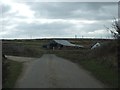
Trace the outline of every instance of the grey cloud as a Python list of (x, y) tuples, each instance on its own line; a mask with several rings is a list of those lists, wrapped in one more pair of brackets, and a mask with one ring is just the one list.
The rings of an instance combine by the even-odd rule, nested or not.
[(8, 18), (11, 22), (12, 20), (12, 19), (16, 18), (23, 19), (27, 17), (23, 16), (18, 15), (18, 14), (17, 10), (16, 12), (11, 12), (12, 9), (11, 6), (4, 3), (5, 4), (1, 3), (3, 4), (0, 4), (0, 10), (1, 8), (0, 12), (1, 10), (0, 14), (1, 12), (1, 17), (0, 18), (4, 19), (5, 17), (5, 19)]
[(72, 24), (68, 23), (52, 22), (54, 23), (29, 23), (31, 24), (26, 23), (22, 23), (20, 24), (19, 22), (19, 24), (16, 28), (24, 30), (51, 30), (55, 29), (56, 30), (60, 30), (71, 27)]
[(1, 13), (2, 13), (0, 18), (4, 19), (5, 18), (9, 18), (10, 19), (14, 18), (14, 17), (17, 13), (16, 12), (12, 13), (10, 12), (11, 8), (11, 6), (5, 4), (1, 4), (0, 9), (1, 7)]
[(98, 21), (98, 22), (90, 24), (84, 24), (84, 27), (80, 28), (82, 30), (86, 32), (87, 32), (91, 31), (89, 32), (93, 31), (105, 29), (104, 30), (106, 29), (105, 26), (107, 27), (111, 27), (109, 26), (113, 23), (109, 21)]
[[(101, 3), (95, 2), (97, 3), (93, 2), (89, 3), (75, 2), (62, 2), (64, 3), (56, 2), (58, 3), (53, 2), (45, 3), (38, 2), (36, 3), (28, 3), (26, 4), (30, 5), (32, 10), (36, 11), (36, 12), (35, 16), (38, 17), (51, 18), (55, 18), (70, 19), (82, 19), (80, 18), (89, 19), (96, 19), (100, 20), (100, 19), (104, 20), (107, 19), (111, 19), (111, 18), (110, 14), (115, 13), (115, 17), (116, 15), (117, 3), (113, 3), (112, 1), (112, 3), (108, 2), (104, 3), (106, 2), (103, 3), (102, 1)], [(109, 7), (108, 11), (107, 13), (106, 10), (108, 9), (103, 7)], [(79, 11), (81, 12), (76, 13), (74, 12)], [(112, 12), (109, 10), (110, 9), (112, 9)]]
[(28, 35), (28, 34), (36, 37), (37, 36), (47, 36), (45, 37), (50, 36), (64, 36), (69, 33), (64, 30), (66, 29), (70, 30), (68, 29), (72, 27), (72, 24), (67, 23), (63, 23), (55, 22), (56, 23), (52, 23), (46, 24), (48, 23), (42, 24), (36, 23), (38, 24), (34, 23), (29, 24), (25, 23), (22, 23), (20, 24), (16, 27), (14, 28), (17, 29), (20, 34)]
[(2, 4), (1, 5), (0, 7), (2, 8), (2, 14), (7, 13), (9, 12), (11, 8), (10, 7), (10, 6)]
[[(20, 19), (24, 19), (25, 17), (15, 15), (17, 14), (15, 13), (9, 13), (10, 7), (8, 6), (4, 6), (5, 8), (3, 12), (6, 13), (4, 17), (5, 19), (6, 17), (8, 18), (4, 20), (3, 23), (5, 26), (6, 27), (13, 25), (17, 25), (11, 29), (11, 33), (6, 33), (6, 37), (10, 38), (11, 37), (18, 38), (16, 37), (21, 37), (26, 38), (31, 36), (32, 35), (34, 37), (74, 37), (75, 34), (86, 36), (91, 36), (87, 33), (89, 32), (93, 32), (97, 30), (105, 29), (104, 26), (104, 25), (108, 25), (112, 23), (111, 22), (106, 20), (110, 20), (113, 19), (111, 12), (116, 18), (117, 14), (117, 10), (116, 9), (117, 3), (88, 3), (74, 2), (54, 3), (46, 3), (38, 2), (36, 3), (23, 3), (30, 6), (31, 10), (35, 11), (35, 19), (47, 18), (53, 19), (70, 19), (68, 20), (83, 19), (94, 20), (98, 21), (98, 22), (90, 24), (82, 23), (82, 27), (78, 28), (77, 29), (76, 24), (72, 24), (68, 22), (60, 22), (46, 23), (42, 24), (38, 22), (33, 21), (32, 23), (26, 23), (26, 21), (24, 21), (21, 23), (18, 21), (13, 19), (15, 18)], [(102, 35), (96, 34), (95, 37), (99, 37)]]

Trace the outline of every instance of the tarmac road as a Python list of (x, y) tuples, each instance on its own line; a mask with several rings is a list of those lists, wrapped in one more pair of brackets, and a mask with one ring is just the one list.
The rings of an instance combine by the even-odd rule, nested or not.
[(28, 66), (25, 70), (20, 79), (18, 80), (16, 85), (15, 88), (102, 88), (104, 87), (103, 84), (90, 75), (91, 74), (81, 68), (76, 64), (62, 58), (58, 57), (53, 54), (44, 54), (41, 58), (37, 58), (39, 59), (32, 61), (34, 62), (29, 62)]

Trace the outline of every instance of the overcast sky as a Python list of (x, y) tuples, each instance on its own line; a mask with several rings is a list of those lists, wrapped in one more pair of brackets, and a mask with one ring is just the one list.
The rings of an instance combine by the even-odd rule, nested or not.
[(9, 1), (3, 0), (0, 6), (2, 13), (0, 17), (1, 30), (0, 34), (0, 38), (7, 38), (11, 39), (12, 38), (16, 39), (23, 38), (70, 38), (74, 38), (76, 34), (78, 38), (81, 38), (82, 36), (86, 38), (110, 38), (110, 33), (108, 32), (104, 26), (106, 26), (110, 27), (113, 21), (113, 18), (116, 17), (117, 19), (118, 15), (118, 3), (116, 2), (69, 2), (21, 2)]

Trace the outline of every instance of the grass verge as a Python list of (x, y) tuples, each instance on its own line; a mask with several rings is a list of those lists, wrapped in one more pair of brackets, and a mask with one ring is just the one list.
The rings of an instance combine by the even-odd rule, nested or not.
[[(82, 50), (80, 51), (61, 51), (63, 52), (59, 51), (53, 52), (51, 50), (51, 53), (55, 53), (57, 56), (61, 57), (66, 58), (66, 59), (78, 64), (84, 68), (85, 69), (91, 72), (92, 75), (96, 77), (96, 78), (102, 82), (104, 83), (107, 88), (117, 88), (118, 86), (118, 74), (117, 67), (115, 67), (111, 66), (111, 61), (110, 63), (109, 57), (104, 57), (103, 59), (101, 55), (101, 57), (96, 57), (96, 58), (91, 56), (90, 54), (90, 57), (87, 53), (87, 51), (83, 52)], [(114, 57), (113, 55), (112, 57)]]
[(8, 70), (8, 74), (6, 78), (7, 79), (3, 87), (4, 88), (14, 88), (16, 82), (19, 76), (22, 71), (23, 64), (21, 62), (11, 61), (13, 60), (8, 60), (9, 65)]
[(95, 61), (98, 61), (94, 59), (95, 60), (84, 60), (80, 62), (79, 61), (80, 65), (81, 65), (86, 69), (92, 72), (92, 76), (93, 75), (98, 79), (104, 83), (106, 86), (107, 84), (107, 87), (113, 88), (117, 88), (118, 86), (118, 74), (116, 69), (115, 68), (111, 68), (105, 65), (106, 64), (101, 64)]

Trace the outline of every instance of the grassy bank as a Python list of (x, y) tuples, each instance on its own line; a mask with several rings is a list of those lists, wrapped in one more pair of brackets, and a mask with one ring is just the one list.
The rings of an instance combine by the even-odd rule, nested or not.
[(13, 60), (7, 60), (8, 62), (7, 61), (8, 65), (8, 70), (5, 72), (7, 72), (7, 76), (5, 77), (6, 79), (5, 83), (3, 84), (3, 88), (14, 88), (14, 86), (16, 82), (16, 80), (17, 80), (19, 76), (22, 71), (22, 68), (23, 66), (21, 62), (11, 61)]
[(22, 42), (24, 41), (16, 41), (18, 42), (12, 41), (8, 41), (10, 42), (3, 42), (3, 45), (2, 50), (5, 55), (21, 56), (28, 57), (41, 57), (43, 55), (44, 51), (42, 47), (41, 42), (31, 42), (33, 41), (29, 42), (31, 41), (27, 42), (29, 41), (25, 42), (26, 41)]
[(66, 59), (78, 64), (84, 68), (85, 69), (91, 72), (91, 74), (97, 78), (99, 80), (103, 82), (106, 86), (111, 87), (117, 87), (118, 82), (118, 78), (117, 69), (113, 67), (111, 67), (108, 63), (104, 62), (98, 62), (102, 59), (95, 59), (97, 58), (89, 59), (79, 59), (81, 58), (77, 55), (74, 55), (70, 54), (72, 55), (65, 54), (61, 53), (63, 54), (59, 53), (59, 55), (57, 52), (57, 56), (61, 57), (66, 58)]
[(103, 83), (109, 87), (117, 87), (118, 78), (117, 74), (118, 76), (117, 71), (115, 68), (111, 68), (104, 64), (101, 64), (97, 62), (96, 61), (94, 58), (93, 60), (89, 60), (81, 61), (80, 64), (81, 65), (86, 69), (92, 72), (92, 76), (93, 75), (98, 79), (102, 81)]
[(118, 78), (117, 61), (117, 57), (116, 44), (114, 42), (110, 43), (112, 42), (108, 43), (107, 43), (101, 47), (94, 50), (86, 49), (76, 50), (70, 51), (72, 50), (63, 50), (49, 51), (49, 53), (53, 53), (57, 55), (58, 56), (65, 58), (66, 58), (66, 59), (78, 64), (87, 70), (91, 72), (92, 75), (96, 77), (96, 78), (102, 82), (108, 87), (114, 88), (118, 87)]

